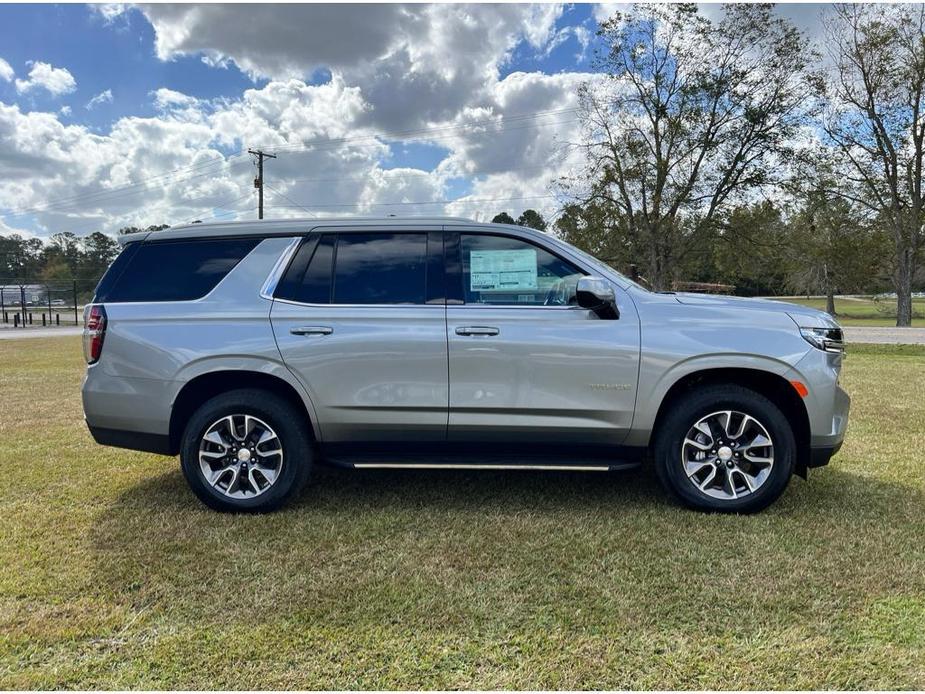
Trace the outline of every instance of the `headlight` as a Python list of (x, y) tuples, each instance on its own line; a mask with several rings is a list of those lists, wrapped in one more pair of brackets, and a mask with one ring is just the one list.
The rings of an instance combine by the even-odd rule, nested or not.
[(803, 338), (815, 347), (823, 351), (840, 353), (844, 351), (844, 343), (843, 334), (841, 328), (820, 328), (800, 328), (800, 332)]

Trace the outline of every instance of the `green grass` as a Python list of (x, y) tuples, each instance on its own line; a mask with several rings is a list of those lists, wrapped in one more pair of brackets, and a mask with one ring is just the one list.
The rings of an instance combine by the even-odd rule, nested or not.
[(83, 367), (77, 338), (0, 342), (0, 473), (0, 688), (795, 688), (924, 688), (925, 679), (925, 348), (851, 347), (843, 379), (855, 402), (847, 442), (831, 465), (793, 482), (781, 500), (761, 515), (743, 517), (696, 514), (671, 505), (650, 473), (598, 474), (322, 472), (293, 507), (262, 517), (220, 515), (204, 509), (188, 491), (174, 459), (95, 446), (83, 426), (78, 391)]
[[(835, 298), (835, 308), (838, 321), (845, 326), (888, 327), (895, 326), (896, 308), (895, 300), (883, 300), (877, 301), (870, 297), (859, 297), (855, 298)], [(780, 298), (780, 300), (798, 304), (825, 311), (826, 307), (826, 299), (821, 297), (804, 298), (800, 297)], [(913, 310), (913, 327), (925, 327), (925, 299), (915, 297), (912, 304)]]

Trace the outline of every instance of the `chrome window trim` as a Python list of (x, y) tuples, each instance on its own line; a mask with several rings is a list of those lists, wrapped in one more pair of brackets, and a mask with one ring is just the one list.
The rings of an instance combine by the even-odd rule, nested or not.
[(260, 291), (260, 296), (265, 299), (270, 300), (274, 300), (273, 294), (275, 291), (278, 283), (303, 239), (300, 235), (292, 238), (291, 242), (283, 251), (271, 270)]
[(329, 303), (321, 304), (303, 302), (287, 299), (273, 297), (272, 301), (290, 305), (321, 309), (326, 308), (330, 309), (335, 308), (368, 308), (372, 309), (389, 308), (407, 309), (411, 308), (446, 309), (446, 304), (442, 303), (436, 304), (344, 304)]

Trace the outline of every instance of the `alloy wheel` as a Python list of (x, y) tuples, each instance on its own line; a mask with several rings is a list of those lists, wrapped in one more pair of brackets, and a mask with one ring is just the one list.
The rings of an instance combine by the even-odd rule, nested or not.
[(774, 448), (772, 440), (765, 426), (751, 415), (733, 410), (726, 410), (712, 413), (698, 420), (689, 430), (681, 445), (681, 458), (687, 478), (703, 493), (714, 498), (726, 500), (738, 499), (754, 493), (763, 486), (768, 479), (774, 463)]
[(208, 427), (200, 440), (199, 453), (200, 468), (206, 483), (222, 495), (235, 499), (247, 499), (259, 496), (268, 491), (278, 479), (284, 461), (281, 441), (276, 433), (268, 424), (256, 417), (245, 414), (233, 414), (221, 418)]

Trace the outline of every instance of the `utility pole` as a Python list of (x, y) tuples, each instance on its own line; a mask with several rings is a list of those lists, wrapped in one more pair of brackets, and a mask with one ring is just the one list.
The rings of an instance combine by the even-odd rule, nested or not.
[(264, 185), (263, 164), (264, 158), (277, 158), (276, 155), (268, 154), (260, 150), (256, 150), (248, 149), (248, 153), (257, 157), (258, 165), (258, 175), (254, 182), (254, 186), (258, 189), (258, 219), (263, 219), (264, 199)]

